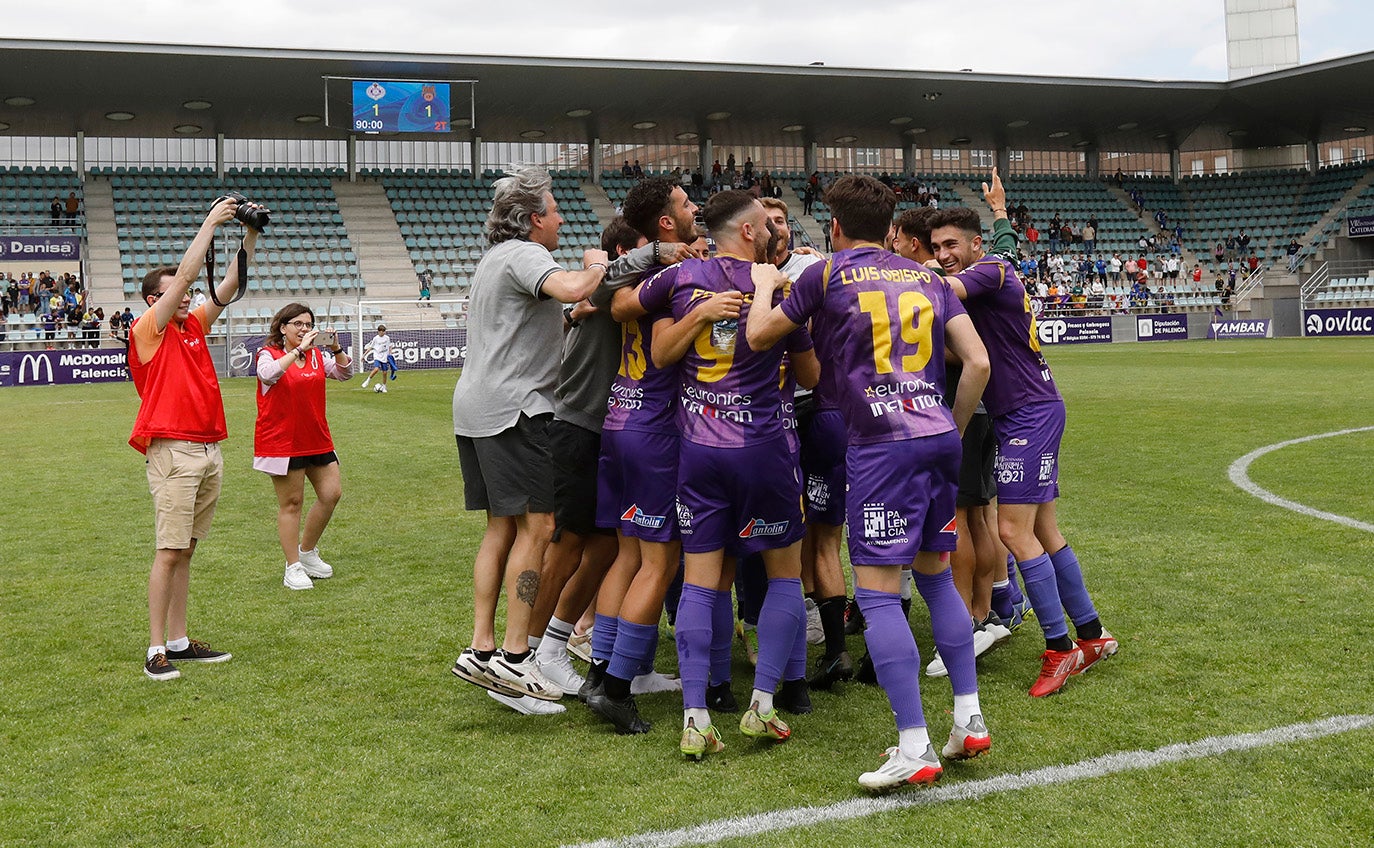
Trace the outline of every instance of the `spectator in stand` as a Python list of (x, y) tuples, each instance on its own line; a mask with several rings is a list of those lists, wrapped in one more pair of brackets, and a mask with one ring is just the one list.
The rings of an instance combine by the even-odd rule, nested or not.
[(1123, 265), (1119, 253), (1113, 255), (1108, 261), (1109, 273), (1110, 271), (1111, 279), (1114, 283), (1120, 284)]
[(4, 342), (7, 338), (8, 307), (4, 308), (0, 308), (0, 342)]
[(1244, 229), (1237, 239), (1237, 249), (1240, 257), (1245, 257), (1249, 255), (1250, 251), (1251, 238)]
[(69, 192), (68, 198), (65, 201), (64, 208), (66, 220), (68, 224), (75, 224), (80, 208), (80, 203), (74, 192)]
[(1224, 246), (1225, 248), (1225, 257), (1228, 261), (1233, 259), (1237, 256), (1238, 241), (1236, 236), (1232, 235), (1226, 238)]
[(47, 349), (55, 349), (56, 334), (58, 327), (62, 320), (60, 314), (50, 309), (41, 315), (42, 326), (43, 330), (43, 340)]
[(632, 169), (632, 174), (635, 179), (640, 179), (644, 177), (644, 172), (638, 159), (635, 158)]
[(1224, 260), (1226, 250), (1225, 245), (1222, 241), (1218, 241), (1213, 251), (1214, 258), (1216, 263), (1219, 264)]
[(1101, 278), (1092, 282), (1089, 289), (1090, 293), (1090, 304), (1093, 309), (1099, 311), (1103, 309), (1105, 297), (1105, 285)]
[(1039, 230), (1035, 228), (1033, 224), (1028, 222), (1025, 231), (1025, 236), (1029, 244), (1032, 254), (1037, 249), (1040, 236)]
[(208, 302), (208, 297), (198, 286), (194, 290), (191, 300), (191, 309), (194, 310), (203, 306)]
[(1195, 264), (1191, 274), (1192, 281), (1194, 285), (1194, 289), (1199, 289), (1202, 278), (1202, 270), (1199, 264)]
[(633, 177), (634, 173), (628, 159), (623, 161), (621, 172), (623, 177)]
[(1097, 280), (1105, 284), (1107, 277), (1107, 261), (1099, 256), (1094, 262), (1094, 269)]
[(746, 157), (746, 159), (743, 168), (743, 172), (746, 179), (748, 179), (752, 177), (754, 169), (754, 164), (751, 157)]
[(1051, 253), (1056, 254), (1060, 253), (1060, 241), (1062, 229), (1062, 222), (1057, 212), (1050, 222), (1048, 235), (1049, 237), (1049, 249)]
[[(314, 312), (302, 303), (291, 303), (279, 310), (271, 322), (268, 337), (257, 358), (258, 389), (253, 468), (270, 475), (278, 502), (277, 531), (286, 562), (283, 585), (294, 590), (314, 588), (311, 580), (332, 577), (333, 568), (321, 558), (318, 548), (319, 540), (341, 496), (339, 463), (326, 418), (325, 379), (346, 381), (353, 376), (353, 363), (332, 332), (322, 337), (323, 328), (316, 328)], [(316, 493), (316, 500), (307, 513), (302, 532), (301, 511), (306, 478)], [(327, 351), (316, 346), (317, 339), (326, 343)]]
[(1286, 249), (1288, 261), (1288, 267), (1290, 272), (1296, 272), (1300, 263), (1300, 255), (1302, 247), (1296, 238), (1292, 238)]
[(131, 328), (135, 321), (135, 317), (132, 312), (130, 307), (126, 307), (120, 317), (126, 331)]
[(1096, 239), (1096, 228), (1090, 220), (1084, 227), (1082, 231), (1083, 246), (1086, 252), (1091, 255), (1095, 253)]
[(1174, 236), (1175, 240), (1181, 243), (1184, 235), (1184, 230), (1181, 224), (1176, 224), (1174, 228)]
[(54, 196), (50, 204), (50, 225), (55, 226), (60, 224), (63, 211), (63, 203), (59, 197)]
[(1125, 280), (1128, 284), (1132, 284), (1136, 281), (1138, 266), (1135, 259), (1128, 257), (1125, 262), (1123, 267)]
[(712, 172), (713, 182), (716, 182), (722, 173), (722, 166), (720, 161), (717, 159), (713, 161)]
[(809, 180), (803, 190), (803, 214), (807, 216), (811, 216), (815, 198), (815, 189)]
[(116, 311), (112, 313), (109, 319), (109, 333), (112, 340), (120, 347), (127, 347), (128, 339), (128, 328), (124, 322), (122, 313)]

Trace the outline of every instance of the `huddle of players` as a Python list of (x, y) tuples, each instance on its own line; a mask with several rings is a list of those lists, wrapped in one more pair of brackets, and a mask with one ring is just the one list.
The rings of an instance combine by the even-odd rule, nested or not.
[[(938, 659), (955, 692), (953, 729), (941, 752), (946, 758), (972, 758), (991, 747), (977, 692), (973, 625), (999, 607), (1007, 620), (1017, 613), (1015, 579), (976, 580), (968, 601), (956, 586), (948, 561), (956, 546), (956, 504), (965, 430), (983, 398), (998, 440), (998, 533), (1014, 556), (1048, 644), (1032, 695), (1045, 695), (1118, 648), (1091, 606), (1076, 559), (1054, 525), (1058, 444), (1064, 427), (1063, 404), (1039, 349), (1028, 298), (1009, 262), (983, 254), (978, 216), (957, 208), (899, 220), (895, 254), (885, 247), (897, 201), (891, 189), (868, 177), (844, 177), (827, 192), (835, 254), (828, 260), (788, 255), (778, 235), (787, 220), (742, 191), (715, 194), (702, 213), (718, 251), (643, 272), (639, 284), (601, 293), (621, 331), (620, 362), (608, 396), (596, 478), (596, 525), (617, 531), (619, 555), (597, 599), (592, 668), (578, 695), (623, 734), (649, 731), (634, 703), (630, 685), (651, 664), (664, 594), (683, 561), (676, 636), (684, 709), (680, 751), (693, 760), (726, 747), (709, 710), (737, 711), (729, 683), (735, 569), (762, 567), (767, 581), (758, 618), (758, 655), (752, 691), (739, 726), (744, 736), (785, 742), (793, 732), (777, 711), (808, 712), (803, 562), (829, 638), (813, 684), (828, 685), (853, 673), (843, 646), (843, 584), (837, 548), (844, 523), (872, 671), (891, 700), (899, 741), (859, 783), (875, 791), (937, 781), (942, 771), (920, 705), (917, 648), (902, 605), (904, 583), (911, 579), (929, 608)], [(648, 179), (631, 190), (623, 218), (660, 258), (668, 244), (694, 242), (696, 208), (678, 186)], [(793, 411), (795, 389), (814, 389), (806, 439), (798, 440)], [(1010, 231), (995, 176), (990, 197), (1003, 238)], [(955, 385), (946, 385), (946, 354), (963, 366)], [(1061, 610), (1074, 622), (1077, 640), (1070, 640)], [(948, 278), (921, 263), (934, 257)]]

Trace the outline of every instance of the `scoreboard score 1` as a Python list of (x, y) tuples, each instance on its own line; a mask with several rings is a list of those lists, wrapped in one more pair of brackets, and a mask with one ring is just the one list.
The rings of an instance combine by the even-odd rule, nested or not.
[(450, 83), (382, 80), (354, 80), (352, 82), (353, 131), (368, 133), (392, 132), (409, 133), (450, 133)]

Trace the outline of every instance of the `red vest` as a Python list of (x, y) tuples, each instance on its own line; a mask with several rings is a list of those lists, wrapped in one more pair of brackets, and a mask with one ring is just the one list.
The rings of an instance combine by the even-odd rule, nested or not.
[[(304, 354), (305, 368), (298, 367), (293, 359), (277, 382), (263, 392), (263, 384), (259, 381), (257, 395), (258, 413), (255, 430), (254, 455), (262, 457), (285, 457), (308, 456), (326, 453), (335, 449), (326, 419), (324, 360), (318, 348), (312, 348)], [(265, 351), (278, 361), (287, 355), (284, 349), (265, 347)]]
[[(152, 439), (163, 438), (209, 443), (220, 442), (228, 437), (223, 402), (217, 377), (207, 346), (205, 330), (197, 311), (180, 326), (173, 320), (165, 329), (162, 342), (151, 360), (145, 363), (139, 360), (136, 343), (131, 332), (128, 357), (130, 372), (141, 402), (129, 444), (143, 453)], [(151, 309), (137, 320), (154, 320)]]

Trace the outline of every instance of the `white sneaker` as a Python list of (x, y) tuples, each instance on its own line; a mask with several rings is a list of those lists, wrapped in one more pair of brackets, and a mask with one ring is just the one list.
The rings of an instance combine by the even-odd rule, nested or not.
[(383, 383), (379, 385), (379, 391), (382, 393), (388, 393), (387, 384)]
[(498, 651), (488, 663), (488, 674), (498, 683), (506, 687), (512, 695), (528, 695), (542, 700), (557, 701), (563, 696), (563, 689), (552, 682), (542, 673), (532, 651), (523, 661), (517, 663), (511, 662), (503, 651)]
[(487, 695), (494, 700), (507, 707), (525, 715), (551, 715), (566, 712), (566, 708), (563, 704), (540, 700), (531, 697), (511, 695), (488, 690)]
[(285, 587), (294, 590), (313, 589), (313, 583), (305, 569), (300, 562), (286, 565), (283, 582)]
[[(1000, 641), (988, 627), (979, 626), (973, 630), (973, 645), (975, 658), (980, 657)], [(946, 677), (948, 673), (943, 660), (937, 651), (926, 669), (926, 676), (931, 677)], [(1011, 632), (1003, 626), (998, 625), (1009, 637)]]
[(535, 658), (540, 672), (556, 687), (561, 690), (563, 694), (575, 696), (586, 681), (573, 667), (566, 652), (562, 649), (551, 653), (547, 652), (541, 653), (536, 651)]
[(814, 599), (807, 597), (805, 601), (807, 636), (808, 644), (816, 645), (824, 643), (825, 639), (818, 606)]
[(885, 752), (886, 762), (875, 771), (863, 773), (858, 780), (861, 786), (871, 790), (888, 790), (911, 784), (932, 784), (939, 780), (943, 771), (942, 766), (931, 745), (929, 745), (921, 758), (908, 758), (902, 755), (899, 748), (894, 746)]
[(317, 579), (325, 579), (333, 576), (333, 570), (330, 564), (324, 562), (320, 556), (317, 548), (308, 551), (300, 550), (299, 555), (299, 563), (309, 577)]
[(362, 388), (367, 388), (370, 384), (370, 378), (366, 378), (361, 385)]
[(591, 639), (592, 629), (590, 629), (584, 634), (575, 634), (569, 639), (567, 649), (569, 654), (589, 664), (592, 660), (591, 647)]
[(954, 759), (970, 759), (976, 757), (990, 749), (990, 734), (981, 714), (974, 714), (966, 726), (961, 726), (956, 723), (951, 732), (949, 740), (941, 752), (944, 757)]
[(925, 672), (928, 677), (945, 677), (948, 673), (940, 654), (936, 651), (932, 660), (928, 665)]
[(639, 675), (631, 680), (631, 695), (641, 695), (662, 692), (679, 692), (683, 689), (680, 678), (667, 676), (652, 670), (648, 673)]

